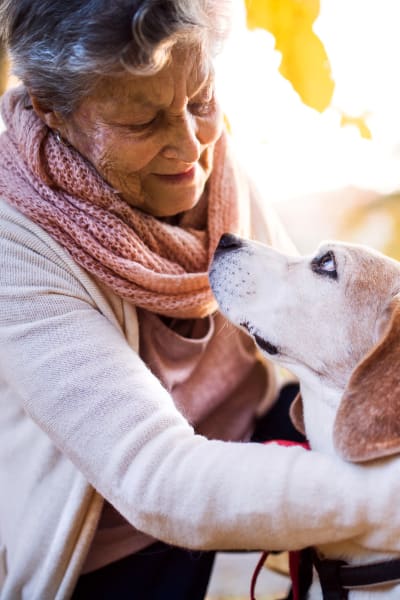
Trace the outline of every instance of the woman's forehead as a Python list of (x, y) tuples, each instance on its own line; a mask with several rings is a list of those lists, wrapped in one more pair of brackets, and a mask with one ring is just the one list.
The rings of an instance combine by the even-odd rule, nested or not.
[(117, 76), (110, 76), (100, 77), (89, 98), (105, 105), (116, 103), (120, 105), (124, 103), (135, 106), (146, 108), (159, 108), (163, 106), (170, 106), (174, 101), (178, 102), (195, 97), (200, 92), (211, 85), (213, 80), (213, 73), (209, 61), (205, 60), (199, 52), (177, 50), (171, 53), (171, 59), (166, 66), (157, 73), (150, 75), (138, 75), (132, 74), (127, 71)]

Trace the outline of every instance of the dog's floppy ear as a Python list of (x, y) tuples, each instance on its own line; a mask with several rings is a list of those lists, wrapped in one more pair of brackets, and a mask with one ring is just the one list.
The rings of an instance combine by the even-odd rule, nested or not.
[(303, 407), (303, 403), (302, 398), (300, 393), (298, 393), (292, 403), (290, 407), (290, 412), (289, 412), (291, 420), (294, 426), (298, 431), (304, 435), (306, 435), (304, 422)]
[(378, 343), (358, 365), (352, 374), (337, 413), (333, 431), (334, 444), (338, 452), (344, 459), (354, 462), (362, 462), (394, 454), (400, 451), (400, 294), (390, 304), (390, 319)]

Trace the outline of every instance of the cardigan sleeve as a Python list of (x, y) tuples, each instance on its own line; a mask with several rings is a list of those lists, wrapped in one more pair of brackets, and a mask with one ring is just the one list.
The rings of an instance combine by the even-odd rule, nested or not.
[[(21, 403), (26, 413), (88, 480), (95, 489), (110, 502), (138, 529), (166, 542), (190, 548), (209, 549), (288, 549), (364, 536), (372, 547), (384, 538), (386, 549), (400, 549), (400, 512), (398, 508), (400, 477), (386, 480), (377, 469), (372, 475), (369, 469), (296, 448), (210, 441), (196, 434), (174, 406), (173, 400), (128, 344), (119, 328), (101, 312), (88, 289), (62, 254), (57, 254), (39, 237), (16, 226), (0, 233), (0, 380), (12, 390), (15, 401)], [(383, 518), (390, 526), (380, 527)]]

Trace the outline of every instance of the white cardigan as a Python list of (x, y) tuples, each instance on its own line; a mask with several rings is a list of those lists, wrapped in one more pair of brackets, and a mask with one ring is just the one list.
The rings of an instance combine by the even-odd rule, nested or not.
[[(379, 502), (374, 501), (374, 491), (379, 482), (370, 478), (366, 469), (297, 448), (209, 441), (195, 433), (175, 407), (170, 396), (139, 358), (137, 321), (134, 307), (101, 288), (48, 234), (2, 201), (0, 209), (0, 600), (47, 600), (70, 598), (93, 536), (105, 496), (134, 527), (165, 542), (190, 548), (207, 549), (290, 549), (367, 534), (374, 544), (375, 525), (388, 518), (388, 544), (400, 545), (400, 479), (381, 491)], [(279, 246), (279, 226), (271, 228), (271, 241)]]

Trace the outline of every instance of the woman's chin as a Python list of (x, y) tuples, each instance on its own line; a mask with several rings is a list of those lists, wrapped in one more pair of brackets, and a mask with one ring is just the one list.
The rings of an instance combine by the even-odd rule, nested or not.
[(140, 208), (155, 217), (171, 217), (190, 210), (196, 206), (200, 199), (204, 189), (204, 185), (200, 189), (196, 186), (193, 186), (193, 188), (179, 189), (177, 187), (173, 190), (160, 190), (156, 197), (152, 195), (147, 197), (144, 203)]

